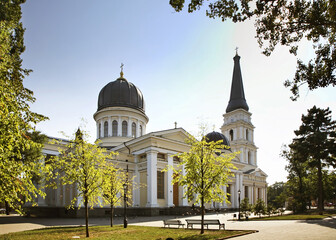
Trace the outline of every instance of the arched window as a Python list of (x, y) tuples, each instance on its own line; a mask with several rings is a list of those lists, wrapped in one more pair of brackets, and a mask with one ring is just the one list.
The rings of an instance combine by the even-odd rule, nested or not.
[(249, 132), (247, 128), (246, 131), (246, 140), (249, 140)]
[(118, 123), (115, 119), (112, 124), (112, 136), (117, 136), (118, 132)]
[(140, 136), (144, 135), (143, 134), (143, 129), (141, 125), (140, 126)]
[(101, 123), (99, 123), (98, 132), (98, 138), (101, 138)]
[(123, 137), (127, 137), (127, 129), (128, 131), (127, 121), (123, 121), (122, 124), (122, 135)]
[(248, 151), (248, 164), (252, 164), (251, 153), (252, 152)]
[(230, 141), (233, 141), (234, 137), (234, 133), (232, 129), (231, 129), (229, 133), (230, 135)]
[(108, 123), (106, 120), (104, 123), (104, 137), (108, 137)]
[(133, 121), (132, 126), (132, 137), (135, 138), (136, 136), (136, 125)]

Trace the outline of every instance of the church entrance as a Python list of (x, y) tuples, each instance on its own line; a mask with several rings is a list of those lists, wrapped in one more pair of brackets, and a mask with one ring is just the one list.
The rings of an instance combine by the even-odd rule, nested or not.
[[(174, 183), (173, 188), (173, 203), (175, 206), (179, 206), (179, 188), (178, 183)], [(174, 179), (176, 176), (177, 175), (174, 175)]]
[(179, 206), (179, 194), (178, 189), (179, 191), (178, 183), (174, 183), (173, 188), (173, 203), (175, 206)]

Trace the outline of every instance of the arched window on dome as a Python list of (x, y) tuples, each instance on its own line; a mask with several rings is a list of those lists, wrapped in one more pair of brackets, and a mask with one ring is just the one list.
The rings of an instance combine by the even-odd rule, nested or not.
[(132, 124), (132, 137), (135, 138), (136, 136), (136, 125), (134, 121)]
[(99, 123), (98, 132), (98, 138), (101, 138), (101, 123)]
[(249, 132), (247, 128), (246, 131), (246, 140), (249, 140)]
[(106, 120), (104, 123), (104, 137), (108, 137), (108, 123)]
[(118, 132), (118, 123), (115, 119), (112, 123), (112, 136), (117, 136)]
[(122, 135), (123, 137), (127, 137), (128, 128), (127, 123), (127, 121), (123, 121), (122, 124)]
[(140, 136), (144, 135), (143, 134), (143, 129), (141, 125), (140, 126)]
[(230, 135), (230, 141), (233, 141), (234, 139), (234, 133), (232, 129), (231, 129), (229, 133)]

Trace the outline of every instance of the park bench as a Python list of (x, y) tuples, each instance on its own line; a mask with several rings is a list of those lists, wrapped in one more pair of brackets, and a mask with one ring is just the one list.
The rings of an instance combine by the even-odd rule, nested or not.
[[(225, 229), (225, 224), (223, 223), (219, 223), (221, 222), (217, 219), (204, 219), (204, 226), (206, 226), (208, 230), (209, 225), (218, 225), (219, 227), (219, 231), (222, 227), (224, 231)], [(189, 225), (192, 229), (193, 227), (193, 225), (201, 225), (201, 220), (197, 219), (186, 219), (187, 224), (187, 228), (189, 228)]]
[(164, 227), (168, 226), (169, 229), (170, 225), (177, 225), (179, 229), (180, 225), (181, 227), (182, 225), (183, 229), (185, 224), (181, 224), (183, 223), (179, 220), (175, 219), (171, 220), (163, 220), (164, 224)]

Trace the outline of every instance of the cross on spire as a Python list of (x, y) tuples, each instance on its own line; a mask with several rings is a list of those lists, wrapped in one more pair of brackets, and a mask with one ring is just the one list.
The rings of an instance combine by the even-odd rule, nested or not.
[(123, 70), (124, 64), (122, 62), (120, 68), (121, 68), (120, 77), (123, 77)]
[(235, 48), (236, 52), (236, 55), (238, 55), (238, 47)]

